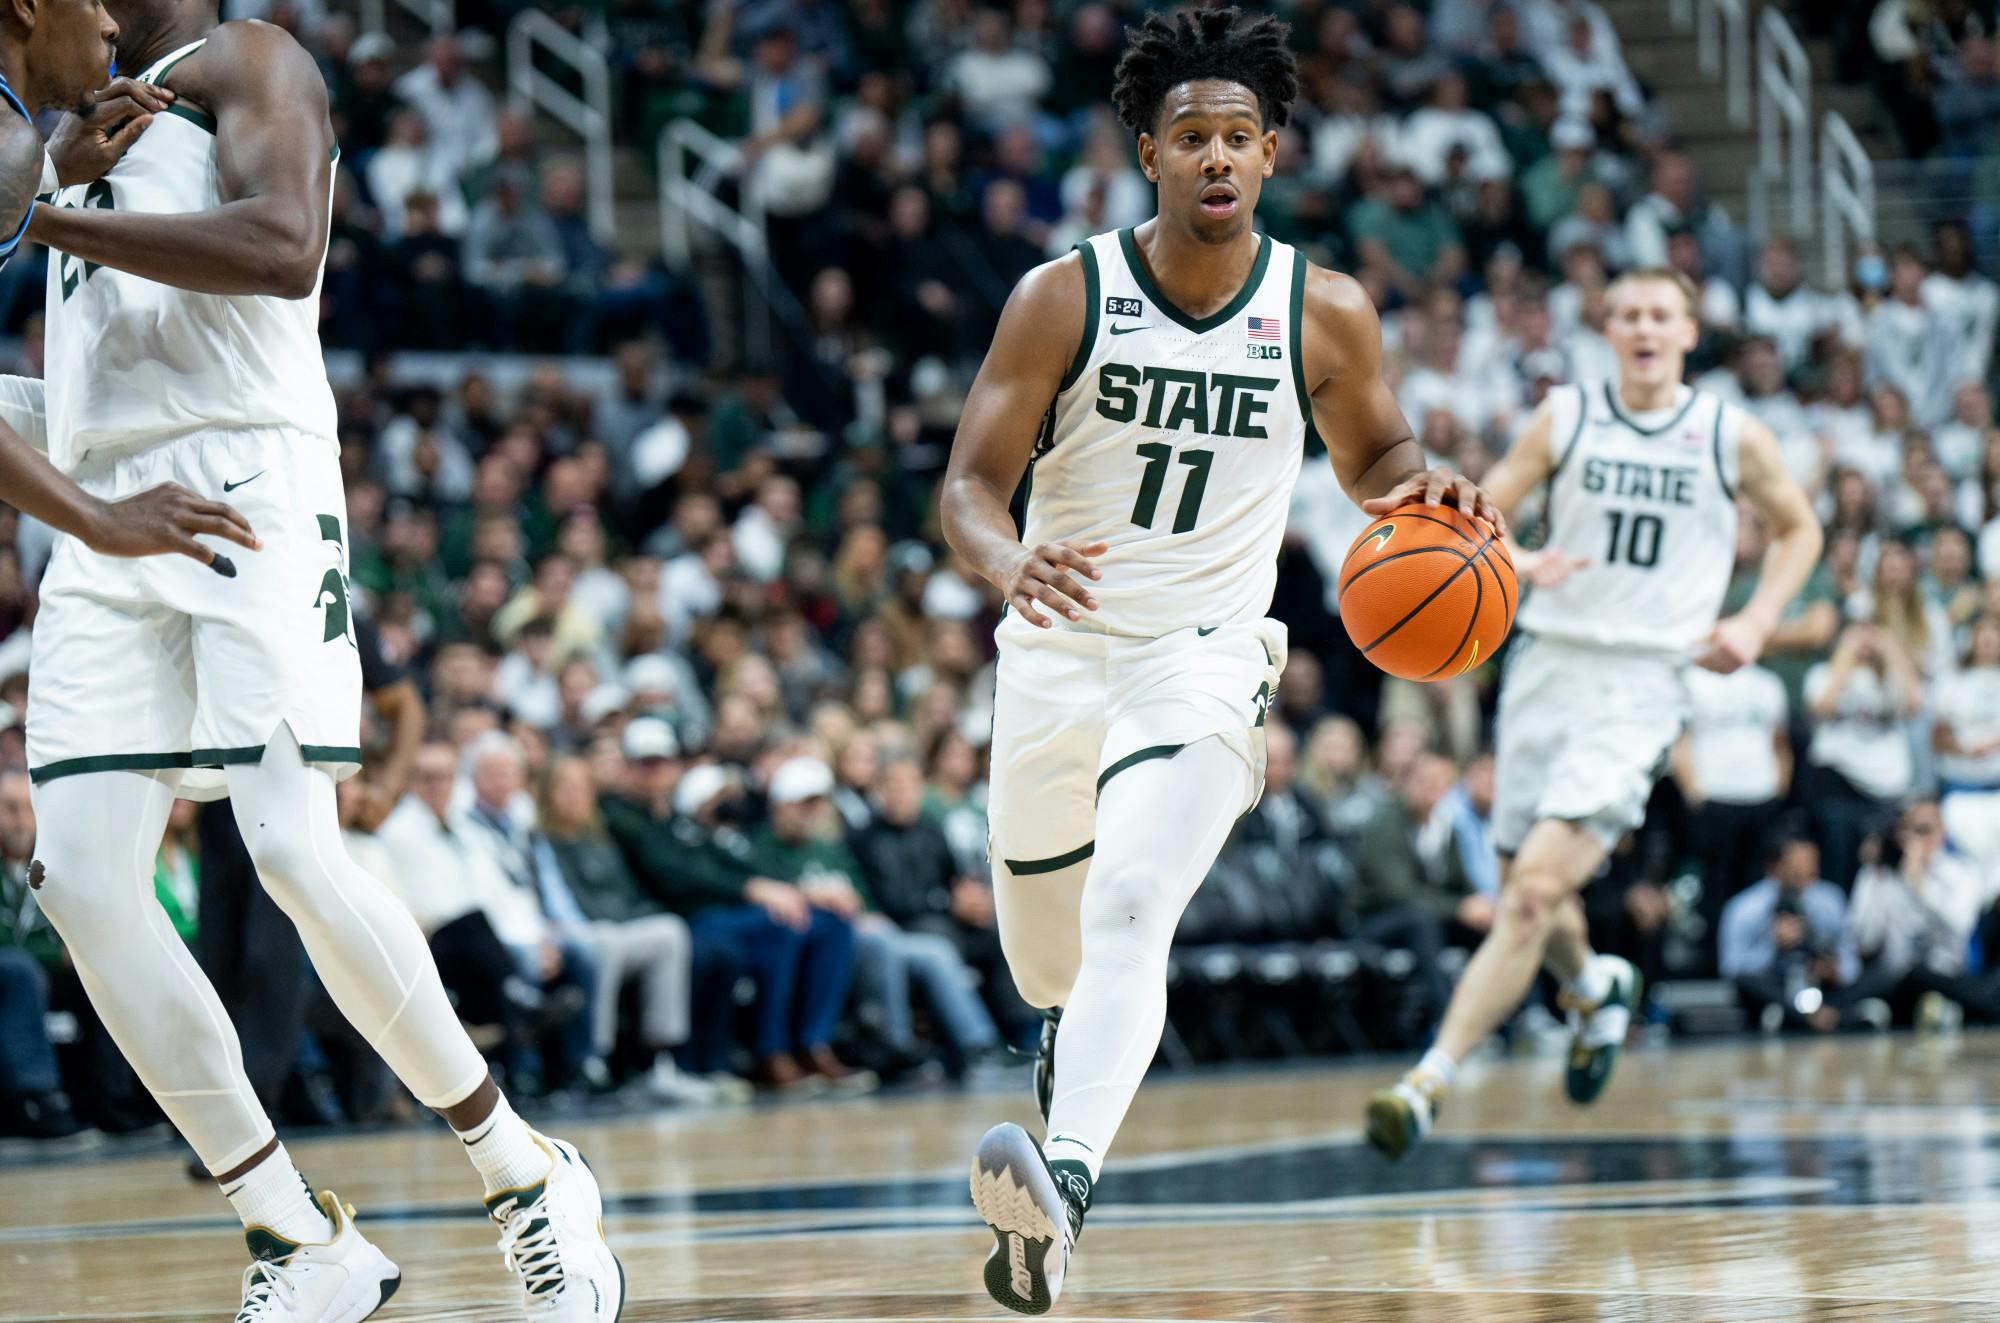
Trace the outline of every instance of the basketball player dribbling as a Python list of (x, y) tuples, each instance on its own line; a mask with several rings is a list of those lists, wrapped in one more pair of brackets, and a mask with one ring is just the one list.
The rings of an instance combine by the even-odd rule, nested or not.
[[(1640, 997), (1639, 977), (1626, 960), (1591, 953), (1579, 893), (1621, 837), (1642, 823), (1649, 794), (1687, 717), (1684, 671), (1690, 663), (1723, 673), (1751, 664), (1819, 559), (1823, 535), (1805, 494), (1785, 470), (1771, 429), (1733, 405), (1683, 385), (1685, 358), (1698, 340), (1697, 291), (1685, 275), (1661, 267), (1628, 272), (1609, 288), (1606, 335), (1620, 362), (1617, 381), (1555, 388), (1487, 480), (1494, 500), (1509, 514), (1536, 488), (1548, 488), (1544, 549), (1516, 556), (1527, 589), (1498, 707), (1495, 834), (1504, 870), (1496, 921), (1461, 976), (1433, 1045), (1414, 1069), (1367, 1104), (1366, 1138), (1390, 1158), (1399, 1158), (1429, 1131), (1460, 1063), (1519, 1006), (1543, 966), (1559, 978), (1573, 1033), (1566, 1092), (1579, 1105), (1601, 1096)], [(1755, 593), (1740, 613), (1718, 620), (1733, 562), (1739, 497), (1773, 534)]]
[[(1027, 275), (1014, 290), (964, 411), (941, 497), (945, 537), (1002, 592), (989, 821), (999, 927), (1010, 968), (1025, 998), (1053, 1012), (1038, 1073), (1048, 1127), (1045, 1145), (1010, 1123), (987, 1133), (973, 1162), (972, 1199), (997, 1238), (984, 1278), (996, 1301), (1021, 1313), (1044, 1313), (1055, 1301), (1102, 1162), (1163, 1033), (1167, 949), (1186, 903), (1262, 785), (1263, 724), (1285, 662), (1286, 627), (1268, 617), (1291, 492), (1310, 436), (1322, 437), (1345, 490), (1370, 513), (1448, 500), (1499, 525), (1498, 511), (1471, 482), (1426, 463), (1381, 373), (1380, 323), (1360, 285), (1255, 232), (1251, 217), (1298, 87), (1285, 24), (1222, 9), (1149, 17), (1131, 27), (1113, 97), (1160, 198), (1157, 217), (1133, 229), (1099, 235)], [(1017, 530), (1009, 504), (1029, 473), (1025, 528)]]

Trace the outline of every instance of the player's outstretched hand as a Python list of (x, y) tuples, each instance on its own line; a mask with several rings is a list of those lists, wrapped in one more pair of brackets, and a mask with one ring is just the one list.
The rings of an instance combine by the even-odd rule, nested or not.
[(1439, 465), (1407, 479), (1385, 495), (1364, 501), (1361, 507), (1365, 513), (1378, 518), (1408, 504), (1420, 503), (1435, 506), (1449, 502), (1457, 506), (1463, 514), (1479, 518), (1489, 524), (1497, 535), (1504, 536), (1507, 530), (1505, 517), (1487, 493), (1470, 479)]
[(1764, 630), (1754, 622), (1739, 614), (1722, 619), (1696, 652), (1695, 661), (1697, 665), (1714, 672), (1728, 674), (1755, 662), (1761, 653), (1766, 636)]
[(1094, 582), (1102, 577), (1093, 559), (1109, 550), (1106, 541), (1086, 543), (1058, 542), (1023, 549), (1023, 556), (997, 581), (1008, 603), (1033, 625), (1047, 629), (1054, 623), (1037, 609), (1037, 602), (1073, 621), (1081, 618), (1080, 608), (1095, 611), (1099, 605), (1093, 594), (1068, 572), (1073, 571)]
[(225, 577), (235, 577), (234, 563), (210, 547), (196, 541), (197, 536), (215, 536), (256, 551), (261, 545), (244, 516), (227, 504), (206, 499), (176, 484), (167, 483), (102, 506), (87, 544), (101, 554), (120, 557), (139, 557), (162, 554), (182, 554), (210, 566)]
[(121, 76), (93, 94), (94, 102), (87, 112), (65, 114), (46, 147), (63, 186), (93, 181), (105, 175), (150, 124), (154, 115), (168, 108), (176, 97), (171, 91)]

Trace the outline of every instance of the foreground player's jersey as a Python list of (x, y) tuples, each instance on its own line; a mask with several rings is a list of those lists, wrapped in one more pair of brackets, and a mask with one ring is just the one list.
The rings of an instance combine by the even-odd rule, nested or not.
[[(226, 427), (285, 426), (332, 438), (337, 435), (336, 414), (318, 339), (319, 286), (305, 299), (199, 294), (53, 252), (48, 269), (46, 338), (50, 456), (58, 466), (70, 470), (89, 452), (130, 452), (194, 432)], [(59, 190), (55, 205), (172, 214), (206, 211), (221, 205), (214, 119), (183, 101), (164, 111), (103, 179)], [(197, 41), (156, 61), (138, 78), (156, 85), (176, 63), (203, 45)]]
[(1082, 342), (1050, 410), (1030, 471), (1024, 543), (1107, 541), (1090, 626), (1123, 635), (1158, 637), (1186, 627), (1262, 618), (1269, 609), (1291, 493), (1300, 470), (1310, 415), (1300, 355), (1306, 262), (1290, 247), (1260, 235), (1257, 258), (1238, 296), (1211, 317), (1193, 318), (1170, 303), (1145, 271), (1130, 230), (1098, 235), (1078, 246), (1086, 272), (1086, 318)]
[(1672, 408), (1633, 417), (1622, 408), (1612, 383), (1560, 388), (1552, 395), (1554, 473), (1549, 483), (1546, 546), (1589, 561), (1557, 588), (1530, 590), (1520, 611), (1519, 624), (1531, 633), (1609, 647), (1687, 654), (1715, 626), (1735, 560), (1737, 452), (1743, 414), (1713, 395), (1682, 388)]

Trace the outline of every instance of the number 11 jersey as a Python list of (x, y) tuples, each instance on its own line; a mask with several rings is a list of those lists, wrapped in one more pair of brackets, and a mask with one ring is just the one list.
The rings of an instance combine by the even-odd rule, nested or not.
[(1082, 339), (1043, 424), (1028, 476), (1024, 543), (1105, 541), (1098, 609), (1077, 626), (1052, 615), (1053, 625), (1155, 639), (1183, 628), (1262, 619), (1270, 607), (1290, 501), (1312, 424), (1301, 359), (1305, 258), (1262, 234), (1250, 273), (1235, 298), (1211, 316), (1196, 318), (1176, 307), (1151, 280), (1129, 229), (1095, 236), (1078, 246), (1085, 272), (1086, 314)]
[(1735, 560), (1737, 453), (1744, 412), (1711, 394), (1682, 387), (1668, 409), (1633, 415), (1619, 402), (1615, 383), (1558, 387), (1551, 395), (1553, 472), (1548, 483), (1545, 546), (1589, 562), (1557, 587), (1532, 589), (1519, 612), (1519, 625), (1531, 634), (1596, 646), (1687, 657), (1716, 624)]

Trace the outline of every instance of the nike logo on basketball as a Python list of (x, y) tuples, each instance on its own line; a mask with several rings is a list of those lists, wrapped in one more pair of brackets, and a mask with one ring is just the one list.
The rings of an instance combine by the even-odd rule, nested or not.
[(1385, 525), (1376, 532), (1370, 535), (1366, 540), (1375, 543), (1375, 550), (1379, 552), (1384, 548), (1393, 535), (1395, 529), (1395, 525)]
[(1147, 329), (1146, 325), (1142, 324), (1136, 326), (1124, 327), (1113, 325), (1110, 329), (1110, 333), (1115, 336), (1134, 332)]
[(264, 475), (266, 471), (262, 470), (246, 479), (234, 482), (227, 482), (223, 484), (222, 490), (226, 494), (251, 482)]

